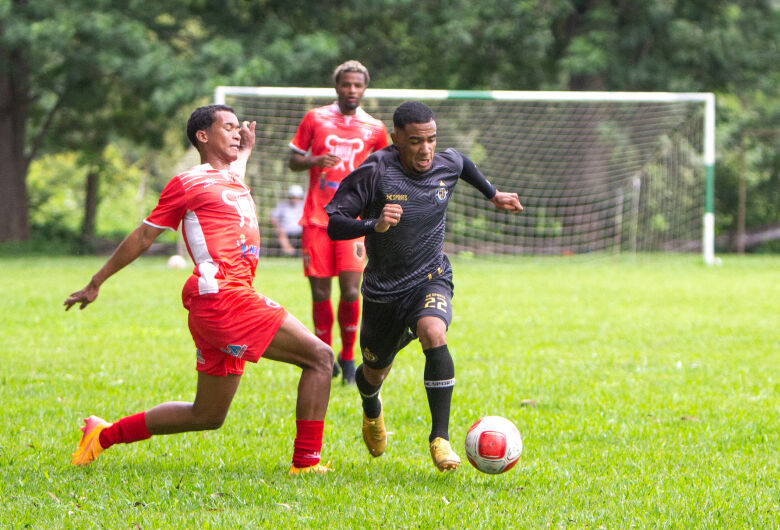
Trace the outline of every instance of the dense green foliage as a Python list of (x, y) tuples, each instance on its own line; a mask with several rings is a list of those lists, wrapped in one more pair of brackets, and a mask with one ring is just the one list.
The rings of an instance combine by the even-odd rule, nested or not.
[[(505, 263), (455, 260), (455, 319), (447, 336), (457, 367), (450, 434), (460, 450), (468, 426), (483, 414), (501, 414), (515, 421), (525, 438), (520, 464), (504, 476), (483, 476), (467, 465), (446, 476), (435, 471), (426, 448), (429, 417), (422, 380), (424, 360), (415, 342), (401, 353), (383, 391), (390, 437), (387, 454), (376, 460), (367, 455), (360, 434), (360, 407), (356, 391), (334, 382), (326, 424), (324, 455), (337, 471), (326, 477), (287, 477), (294, 427), (292, 415), (299, 370), (273, 362), (249, 365), (225, 424), (219, 431), (156, 437), (138, 444), (114, 446), (89, 468), (71, 468), (69, 458), (79, 439), (81, 419), (94, 412), (113, 420), (169, 399), (192, 400), (195, 383), (195, 356), (178, 294), (188, 272), (166, 268), (163, 258), (142, 259), (105, 284), (97, 301), (83, 311), (64, 312), (61, 303), (68, 293), (84, 285), (102, 259), (3, 259), (0, 266), (15, 281), (0, 283), (0, 343), (0, 403), (4, 404), (0, 433), (0, 527), (7, 528), (258, 528), (631, 528), (777, 528), (780, 524), (780, 382), (780, 268), (777, 257), (725, 257), (722, 267), (705, 268), (696, 257), (641, 261), (521, 260)], [(299, 316), (310, 313), (310, 296), (297, 260), (262, 261), (255, 285)], [(485, 291), (485, 277), (500, 288)]]
[[(19, 163), (0, 166), (0, 185), (10, 190), (26, 179), (29, 162), (64, 151), (78, 152), (81, 169), (66, 182), (80, 202), (101, 201), (110, 194), (108, 143), (120, 143), (126, 163), (146, 172), (157, 191), (170, 173), (185, 144), (181, 130), (189, 109), (210, 99), (217, 84), (329, 86), (332, 67), (348, 58), (358, 58), (371, 69), (373, 86), (392, 88), (489, 89), (533, 90), (714, 91), (718, 97), (718, 150), (716, 218), (719, 232), (736, 228), (740, 181), (746, 182), (747, 227), (775, 224), (780, 218), (780, 171), (778, 121), (780, 117), (780, 10), (773, 1), (613, 0), (501, 0), (467, 1), (351, 0), (346, 2), (249, 0), (108, 1), (0, 0), (0, 84), (3, 88), (3, 103), (0, 107), (0, 141), (23, 135), (25, 148), (6, 153), (3, 157), (24, 157)], [(84, 199), (83, 180), (91, 172), (100, 176), (103, 186)], [(0, 241), (18, 239), (10, 231), (14, 223), (0, 223)], [(40, 196), (31, 196), (31, 218), (39, 217)], [(0, 201), (28, 200), (10, 191)], [(98, 233), (113, 231), (98, 222)], [(83, 222), (80, 210), (69, 215)]]

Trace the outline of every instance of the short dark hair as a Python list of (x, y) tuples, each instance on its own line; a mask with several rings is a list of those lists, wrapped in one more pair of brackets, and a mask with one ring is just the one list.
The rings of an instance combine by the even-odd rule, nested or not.
[(434, 116), (433, 112), (428, 106), (421, 102), (417, 101), (407, 101), (398, 106), (393, 115), (393, 124), (396, 129), (404, 129), (407, 124), (414, 123), (423, 124), (434, 120)]
[(222, 104), (213, 104), (197, 108), (193, 111), (188, 120), (186, 129), (188, 138), (192, 144), (197, 150), (198, 144), (196, 137), (196, 131), (208, 129), (216, 120), (215, 116), (218, 111), (227, 111), (235, 114), (235, 111), (229, 106)]
[(342, 73), (351, 72), (363, 74), (366, 86), (369, 86), (370, 78), (367, 68), (358, 61), (354, 60), (349, 60), (337, 66), (333, 73), (333, 77), (334, 85), (338, 85), (340, 77)]

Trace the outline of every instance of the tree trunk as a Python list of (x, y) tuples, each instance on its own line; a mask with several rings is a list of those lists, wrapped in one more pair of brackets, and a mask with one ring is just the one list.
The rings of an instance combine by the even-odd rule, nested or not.
[(0, 48), (0, 61), (6, 65), (0, 72), (0, 242), (15, 241), (24, 241), (29, 239), (29, 226), (26, 181), (29, 159), (25, 156), (24, 145), (26, 116), (27, 112), (27, 69), (20, 51)]
[(84, 217), (82, 227), (82, 241), (89, 246), (94, 240), (96, 223), (96, 216), (98, 200), (99, 172), (94, 167), (89, 170), (86, 178), (85, 195), (85, 204)]

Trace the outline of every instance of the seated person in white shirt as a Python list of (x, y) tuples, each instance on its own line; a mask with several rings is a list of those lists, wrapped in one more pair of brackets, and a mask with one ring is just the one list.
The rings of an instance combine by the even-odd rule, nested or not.
[(304, 190), (300, 185), (294, 184), (289, 187), (287, 199), (279, 201), (271, 212), (270, 216), (270, 220), (276, 232), (279, 243), (283, 254), (290, 256), (298, 254), (300, 249), (300, 245), (302, 228), (298, 223), (302, 215), (304, 206), (303, 202)]

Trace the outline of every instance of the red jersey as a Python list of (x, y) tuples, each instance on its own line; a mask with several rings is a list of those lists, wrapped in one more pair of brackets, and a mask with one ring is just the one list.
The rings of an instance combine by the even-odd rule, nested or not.
[(240, 288), (252, 288), (259, 255), (260, 235), (254, 202), (243, 178), (233, 171), (213, 169), (210, 164), (202, 164), (177, 175), (170, 180), (162, 192), (157, 205), (144, 222), (152, 226), (176, 231), (183, 221), (182, 231), (188, 251), (195, 265), (193, 273), (184, 285), (182, 296), (185, 307), (189, 308), (189, 300), (195, 296)]
[(324, 209), (335, 193), (341, 181), (364, 161), (371, 152), (379, 150), (388, 145), (386, 128), (380, 120), (374, 118), (360, 108), (356, 109), (356, 115), (345, 115), (341, 113), (337, 102), (333, 104), (313, 109), (307, 112), (297, 130), (294, 138), (289, 145), (292, 150), (305, 155), (310, 149), (313, 156), (331, 153), (341, 158), (340, 162), (331, 168), (313, 166), (310, 170), (310, 180), (304, 206), (304, 212), (300, 222), (301, 226), (314, 226), (327, 227), (328, 217)]

